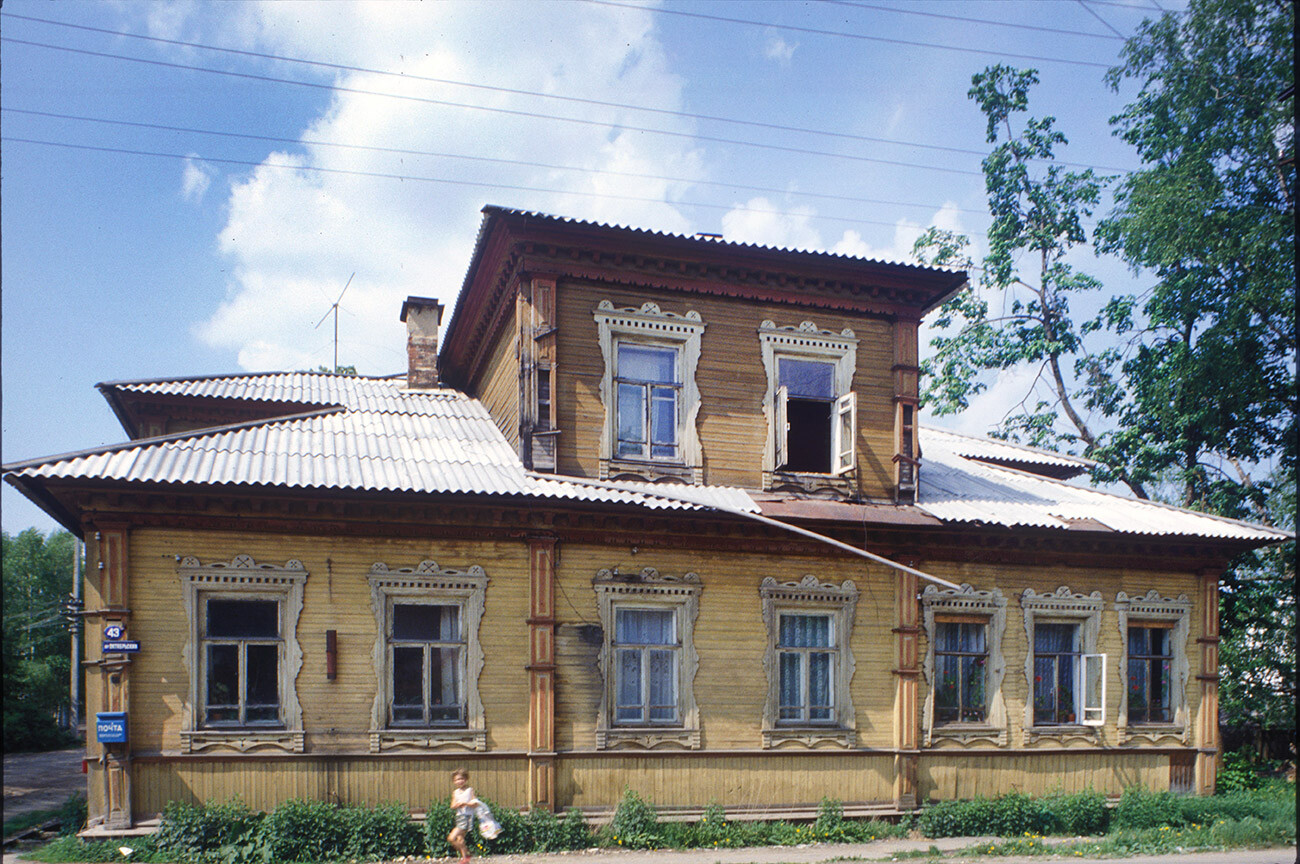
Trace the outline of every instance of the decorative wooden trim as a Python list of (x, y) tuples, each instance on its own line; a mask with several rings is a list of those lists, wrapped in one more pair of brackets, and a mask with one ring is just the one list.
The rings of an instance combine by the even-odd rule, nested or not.
[[(763, 401), (763, 409), (767, 430), (762, 462), (763, 489), (793, 488), (803, 491), (831, 490), (850, 496), (856, 492), (856, 467), (851, 474), (787, 472), (776, 471), (776, 395), (779, 388), (778, 357), (792, 356), (835, 363), (835, 395), (842, 396), (851, 392), (853, 376), (856, 370), (856, 353), (859, 340), (851, 329), (845, 328), (838, 333), (818, 327), (814, 322), (806, 320), (797, 325), (778, 326), (773, 320), (763, 320), (757, 329), (767, 385)], [(858, 432), (854, 429), (855, 442)]]
[[(1187, 691), (1190, 669), (1188, 654), (1192, 601), (1183, 593), (1176, 598), (1162, 597), (1154, 588), (1143, 595), (1130, 598), (1126, 592), (1118, 592), (1114, 606), (1120, 637), (1120, 658), (1116, 671), (1120, 686), (1118, 724), (1119, 741), (1123, 744), (1134, 738), (1153, 741), (1168, 737), (1177, 737), (1185, 744), (1191, 744), (1191, 728)], [(1167, 724), (1143, 724), (1130, 726), (1128, 720), (1128, 627), (1131, 619), (1156, 622), (1173, 627), (1170, 639), (1171, 659), (1170, 703), (1174, 710), (1172, 722)]]
[[(309, 574), (300, 560), (290, 559), (283, 565), (257, 563), (250, 555), (238, 555), (229, 561), (217, 561), (204, 564), (195, 556), (184, 556), (177, 567), (182, 586), (187, 625), (186, 642), (182, 650), (182, 665), (189, 673), (188, 699), (182, 706), (181, 740), (184, 750), (220, 748), (238, 751), (262, 745), (297, 752), (302, 750), (302, 709), (297, 695), (296, 680), (303, 665), (303, 652), (297, 637), (297, 627), (303, 607), (304, 588)], [(205, 728), (201, 720), (203, 701), (202, 661), (199, 656), (202, 620), (201, 598), (204, 594), (237, 596), (272, 597), (279, 600), (282, 654), (280, 668), (281, 726), (275, 729), (247, 728)]]
[[(759, 588), (762, 617), (767, 635), (763, 666), (768, 686), (762, 714), (761, 743), (764, 748), (773, 748), (789, 742), (798, 742), (810, 747), (823, 742), (831, 742), (848, 749), (856, 745), (856, 714), (852, 700), (852, 681), (857, 666), (852, 649), (852, 635), (859, 592), (855, 582), (846, 579), (839, 585), (821, 582), (815, 575), (809, 574), (797, 581), (779, 582), (772, 576), (764, 577)], [(830, 613), (833, 617), (837, 656), (834, 665), (835, 719), (831, 723), (790, 725), (779, 722), (779, 678), (777, 641), (779, 634), (779, 614), (784, 611)]]
[[(693, 635), (702, 587), (698, 574), (687, 573), (680, 577), (663, 574), (650, 566), (635, 574), (620, 574), (616, 569), (601, 569), (592, 580), (596, 591), (603, 638), (598, 664), (603, 684), (596, 726), (596, 747), (601, 750), (625, 745), (646, 750), (666, 745), (697, 749), (702, 745), (700, 719), (694, 691), (694, 682), (699, 666), (699, 657), (694, 645)], [(615, 622), (615, 606), (621, 599), (676, 609), (679, 616), (678, 627), (682, 644), (679, 668), (679, 703), (682, 724), (672, 727), (633, 727), (615, 725), (612, 695), (615, 689), (614, 646)]]
[[(1009, 736), (1009, 722), (1002, 686), (1006, 668), (1002, 645), (1006, 621), (1006, 599), (1000, 589), (978, 590), (964, 582), (959, 589), (941, 589), (933, 584), (926, 585), (920, 600), (927, 646), (923, 669), (928, 685), (923, 706), (923, 745), (929, 748), (936, 739), (952, 740), (967, 744), (977, 741), (987, 741), (998, 746), (1007, 746)], [(986, 698), (986, 721), (980, 724), (957, 724), (934, 726), (934, 698), (935, 626), (941, 617), (969, 618), (985, 625), (988, 660), (985, 686)]]
[[(701, 403), (696, 377), (702, 335), (706, 326), (697, 312), (692, 310), (683, 315), (662, 310), (654, 302), (646, 302), (640, 307), (618, 309), (608, 300), (601, 300), (592, 314), (597, 326), (604, 367), (599, 393), (605, 414), (599, 445), (600, 480), (630, 472), (630, 465), (641, 466), (640, 476), (652, 481), (662, 476), (684, 479), (674, 468), (689, 470), (692, 483), (702, 482), (703, 458), (697, 427), (697, 420)], [(616, 363), (615, 341), (623, 336), (635, 341), (667, 343), (678, 348), (681, 375), (680, 434), (680, 461), (662, 464), (662, 471), (656, 469), (656, 463), (618, 459), (615, 452), (617, 437), (617, 401), (613, 383)]]
[(1034, 665), (1034, 628), (1037, 617), (1077, 619), (1081, 626), (1082, 655), (1095, 653), (1099, 635), (1103, 602), (1100, 590), (1087, 594), (1073, 593), (1069, 587), (1062, 585), (1053, 592), (1038, 592), (1027, 588), (1020, 597), (1027, 642), (1025, 665), (1026, 695), (1024, 714), (1023, 739), (1026, 746), (1041, 740), (1061, 741), (1079, 739), (1100, 742), (1101, 726), (1035, 726), (1033, 721)]
[[(431, 560), (424, 560), (414, 567), (391, 569), (383, 562), (373, 563), (368, 577), (372, 608), (376, 621), (376, 639), (372, 652), (372, 662), (376, 677), (376, 694), (372, 704), (370, 747), (373, 752), (399, 747), (433, 749), (451, 746), (477, 751), (486, 749), (486, 717), (477, 685), (486, 659), (478, 637), (489, 579), (481, 566), (473, 565), (467, 569), (445, 568)], [(465, 724), (461, 727), (390, 727), (387, 721), (392, 682), (388, 667), (389, 608), (394, 598), (448, 601), (459, 604), (463, 616), (462, 627), (465, 640)]]
[(1201, 644), (1200, 673), (1197, 677), (1201, 684), (1201, 695), (1197, 718), (1194, 742), (1199, 751), (1194, 768), (1195, 791), (1201, 795), (1213, 794), (1216, 786), (1218, 765), (1217, 758), (1220, 747), (1219, 728), (1219, 595), (1218, 569), (1206, 569), (1200, 572), (1198, 604), (1201, 609), (1201, 632), (1204, 640)]
[(528, 748), (531, 755), (528, 782), (528, 800), (530, 805), (554, 810), (555, 806), (553, 753), (555, 748), (554, 724), (555, 712), (555, 591), (554, 564), (556, 540), (552, 537), (532, 537), (528, 539), (529, 565), (529, 662), (528, 667), (529, 685)]

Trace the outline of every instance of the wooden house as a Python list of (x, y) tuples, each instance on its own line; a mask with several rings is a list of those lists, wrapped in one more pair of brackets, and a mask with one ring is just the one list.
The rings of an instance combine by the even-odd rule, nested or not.
[(1130, 784), (1197, 792), (1213, 790), (1217, 742), (1217, 580), (1232, 556), (1289, 534), (1070, 485), (1087, 460), (918, 427), (918, 323), (965, 283), (965, 273), (627, 229), (489, 207), (446, 332), (439, 302), (412, 296), (400, 311), (408, 330), (408, 372), (387, 378), (284, 372), (101, 383), (129, 442), (4, 466), (6, 480), (87, 541), (86, 630), (87, 705), (108, 731), (88, 736), (90, 814), (103, 829), (125, 829), (176, 801), (242, 799), (260, 809), (300, 796), (343, 802), (404, 801), (417, 810), (446, 795), (451, 767), (468, 767), (476, 790), (507, 806), (610, 808), (628, 787), (677, 814), (718, 802), (737, 815), (810, 813), (828, 795), (854, 813), (906, 811), (933, 799), (1091, 787), (1114, 795)]

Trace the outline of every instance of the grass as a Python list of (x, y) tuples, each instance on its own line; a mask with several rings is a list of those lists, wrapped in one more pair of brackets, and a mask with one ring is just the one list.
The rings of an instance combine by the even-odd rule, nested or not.
[(60, 816), (61, 808), (56, 807), (51, 809), (28, 812), (3, 821), (3, 836), (8, 837), (12, 834), (36, 826)]

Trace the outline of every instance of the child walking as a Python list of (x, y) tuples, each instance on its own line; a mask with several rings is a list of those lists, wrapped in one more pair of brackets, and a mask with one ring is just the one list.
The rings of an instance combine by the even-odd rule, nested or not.
[(455, 815), (454, 826), (448, 836), (448, 841), (460, 854), (460, 864), (466, 864), (471, 860), (467, 845), (467, 839), (477, 808), (482, 804), (476, 797), (473, 789), (468, 786), (468, 772), (460, 767), (451, 774), (454, 787), (451, 797), (450, 805)]

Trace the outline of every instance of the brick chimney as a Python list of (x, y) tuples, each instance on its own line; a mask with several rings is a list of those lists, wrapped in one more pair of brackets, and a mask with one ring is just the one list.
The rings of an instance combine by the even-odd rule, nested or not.
[(409, 296), (402, 305), (400, 320), (406, 323), (408, 336), (407, 347), (408, 361), (407, 389), (431, 389), (439, 387), (437, 358), (438, 352), (438, 332), (443, 306), (437, 299), (423, 297)]

